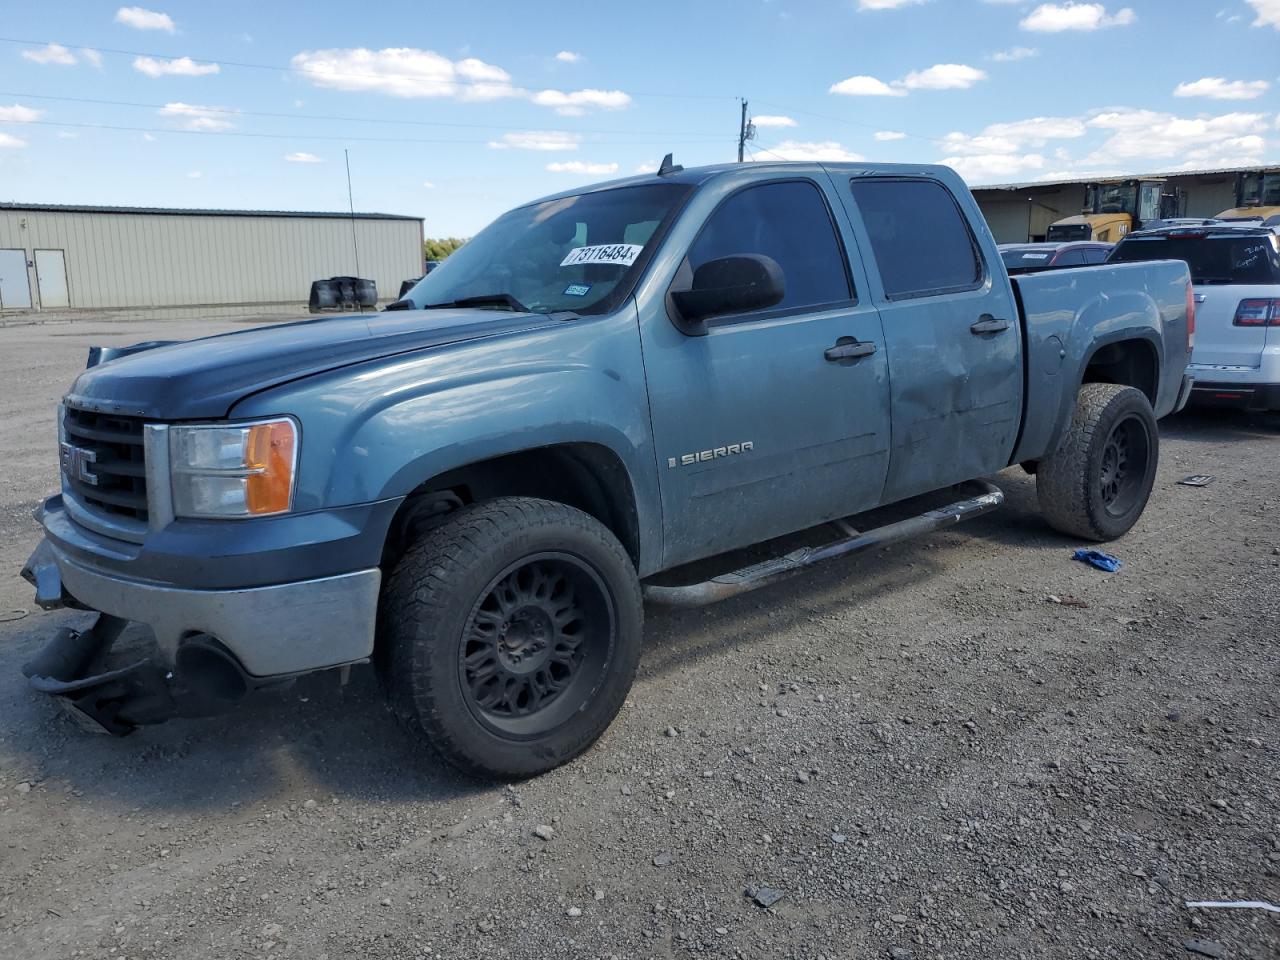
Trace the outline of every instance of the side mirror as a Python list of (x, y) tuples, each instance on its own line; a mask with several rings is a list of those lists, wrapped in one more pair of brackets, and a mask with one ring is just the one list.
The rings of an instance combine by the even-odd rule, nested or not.
[(745, 254), (720, 258), (704, 263), (693, 274), (690, 289), (671, 291), (672, 303), (686, 326), (695, 328), (689, 332), (706, 332), (702, 327), (705, 320), (717, 316), (770, 308), (779, 303), (785, 295), (785, 279), (778, 263), (768, 256), (757, 254)]

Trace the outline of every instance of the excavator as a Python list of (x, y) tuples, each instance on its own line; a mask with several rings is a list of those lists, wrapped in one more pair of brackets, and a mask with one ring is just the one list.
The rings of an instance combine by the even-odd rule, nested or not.
[(1232, 221), (1259, 221), (1267, 225), (1280, 224), (1280, 168), (1244, 171), (1237, 174), (1235, 188), (1235, 206), (1218, 214), (1217, 219)]
[(1164, 178), (1120, 179), (1091, 183), (1086, 186), (1085, 202), (1081, 214), (1062, 219), (1049, 225), (1045, 240), (1052, 242), (1091, 240), (1116, 243), (1132, 230), (1139, 229), (1145, 222), (1177, 216), (1181, 198), (1175, 193), (1166, 193)]

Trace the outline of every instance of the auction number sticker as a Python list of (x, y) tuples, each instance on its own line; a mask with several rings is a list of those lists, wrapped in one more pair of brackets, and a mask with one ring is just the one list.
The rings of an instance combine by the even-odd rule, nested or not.
[(560, 267), (590, 264), (610, 264), (628, 266), (633, 265), (643, 248), (640, 244), (615, 244), (584, 246), (571, 250), (561, 262)]

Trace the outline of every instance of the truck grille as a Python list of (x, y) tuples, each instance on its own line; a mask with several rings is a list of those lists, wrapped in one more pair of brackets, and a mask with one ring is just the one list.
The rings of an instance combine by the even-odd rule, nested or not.
[(140, 418), (104, 414), (66, 407), (63, 424), (65, 443), (62, 453), (62, 469), (65, 482), (78, 500), (97, 510), (146, 522), (148, 518), (147, 488), (144, 443), (144, 421)]

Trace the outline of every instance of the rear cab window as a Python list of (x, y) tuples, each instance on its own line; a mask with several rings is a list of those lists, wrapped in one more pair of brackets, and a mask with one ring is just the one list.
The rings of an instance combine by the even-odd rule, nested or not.
[(854, 178), (849, 186), (869, 238), (887, 300), (906, 299), (974, 289), (981, 285), (985, 273), (975, 237), (950, 192), (938, 181), (923, 179)]
[(1249, 285), (1280, 284), (1280, 255), (1275, 234), (1253, 234), (1238, 236), (1210, 234), (1180, 235), (1125, 238), (1113, 252), (1108, 262), (1121, 263), (1160, 260), (1180, 260), (1187, 263), (1194, 285), (1228, 284)]

